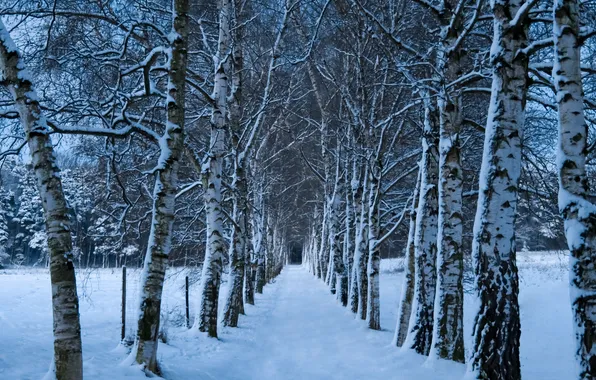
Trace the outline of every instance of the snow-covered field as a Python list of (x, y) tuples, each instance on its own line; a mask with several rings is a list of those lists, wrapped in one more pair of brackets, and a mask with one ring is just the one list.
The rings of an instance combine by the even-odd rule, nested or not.
[[(240, 318), (241, 328), (221, 330), (219, 341), (189, 332), (184, 326), (184, 273), (174, 269), (169, 271), (164, 294), (164, 303), (167, 344), (161, 344), (158, 353), (164, 377), (168, 379), (340, 379), (461, 379), (466, 368), (462, 365), (442, 362), (429, 366), (424, 357), (390, 347), (403, 276), (400, 260), (383, 260), (381, 280), (382, 332), (371, 331), (338, 304), (321, 281), (315, 279), (301, 267), (287, 267), (273, 284), (266, 285), (264, 295), (258, 295), (255, 307), (247, 306), (247, 315)], [(522, 330), (521, 346), (522, 374), (525, 380), (550, 380), (573, 379), (573, 341), (569, 301), (566, 258), (563, 254), (519, 252)], [(49, 276), (45, 270), (24, 269), (0, 271), (0, 379), (41, 379), (48, 370), (52, 357), (52, 329)], [(118, 345), (120, 334), (121, 271), (93, 270), (79, 274), (85, 379), (145, 379), (144, 375), (136, 368), (119, 364), (126, 358), (126, 350)], [(132, 329), (137, 286), (138, 272), (128, 270), (128, 322)], [(473, 316), (468, 312), (466, 316), (466, 329), (469, 336)], [(191, 286), (191, 311), (196, 297), (195, 289)]]

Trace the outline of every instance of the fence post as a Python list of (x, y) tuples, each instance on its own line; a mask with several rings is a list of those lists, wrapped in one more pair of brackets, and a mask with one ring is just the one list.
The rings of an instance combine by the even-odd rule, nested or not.
[(122, 301), (121, 324), (121, 341), (123, 342), (125, 338), (126, 328), (126, 266), (122, 266)]
[(185, 281), (185, 296), (186, 316), (186, 322), (187, 328), (190, 328), (189, 308), (189, 278), (190, 277), (186, 276)]
[(188, 276), (186, 276), (186, 316), (186, 328), (190, 329), (190, 315), (188, 305)]

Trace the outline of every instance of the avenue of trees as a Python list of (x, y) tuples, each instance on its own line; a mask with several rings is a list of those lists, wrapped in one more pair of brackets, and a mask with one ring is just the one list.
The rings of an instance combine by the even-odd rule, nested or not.
[[(81, 334), (75, 271), (80, 268), (133, 266), (142, 268), (137, 329), (130, 357), (149, 373), (159, 373), (157, 357), (163, 287), (168, 266), (200, 267), (199, 301), (192, 330), (217, 338), (219, 326), (241, 326), (245, 307), (278, 275), (296, 247), (302, 247), (302, 265), (327, 284), (339, 302), (375, 331), (380, 327), (380, 258), (403, 257), (405, 274), (393, 344), (434, 358), (466, 363), (471, 379), (520, 380), (520, 320), (516, 252), (525, 249), (569, 249), (571, 297), (579, 379), (596, 379), (596, 207), (590, 187), (596, 148), (593, 133), (596, 116), (596, 11), (594, 2), (575, 0), (283, 0), (271, 1), (237, 0), (40, 1), (0, 1), (0, 266), (48, 266), (51, 275), (54, 325), (54, 371), (57, 380), (75, 380), (83, 378)], [(464, 289), (474, 292), (478, 302), (470, 348), (464, 347)], [(228, 281), (227, 294), (220, 295), (221, 281)]]

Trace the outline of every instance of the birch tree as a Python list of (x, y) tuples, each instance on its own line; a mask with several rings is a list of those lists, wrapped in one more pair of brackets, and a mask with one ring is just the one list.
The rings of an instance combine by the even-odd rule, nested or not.
[(244, 164), (245, 156), (241, 143), (242, 133), (241, 122), (243, 101), (242, 92), (242, 82), (244, 66), (242, 48), (243, 50), (244, 29), (242, 23), (242, 5), (234, 1), (234, 21), (235, 21), (232, 58), (232, 83), (230, 109), (230, 133), (232, 137), (232, 144), (234, 163), (234, 171), (231, 186), (234, 192), (233, 196), (232, 232), (229, 251), (230, 267), (228, 280), (229, 286), (223, 317), (223, 326), (237, 327), (239, 314), (244, 314), (243, 288), (245, 281), (245, 267), (247, 251), (246, 247), (247, 243), (248, 207), (248, 195), (247, 182)]
[(415, 259), (415, 238), (416, 224), (419, 200), (420, 182), (420, 170), (416, 182), (415, 189), (409, 213), (409, 221), (408, 238), (405, 249), (404, 268), (404, 280), (402, 286), (402, 291), (398, 311), (398, 316), (393, 341), (396, 346), (402, 347), (406, 339), (408, 331), (410, 317), (412, 313), (412, 306), (414, 297), (415, 279), (416, 277), (415, 272), (416, 268)]
[(564, 219), (565, 233), (570, 253), (570, 292), (573, 315), (573, 323), (576, 342), (576, 356), (579, 363), (577, 375), (579, 379), (592, 379), (596, 377), (596, 348), (593, 338), (596, 334), (596, 275), (593, 262), (596, 252), (596, 207), (587, 198), (589, 191), (589, 183), (586, 171), (586, 163), (588, 130), (584, 114), (584, 104), (581, 73), (580, 10), (579, 2), (575, 0), (556, 0), (554, 4), (554, 23), (555, 61), (553, 72), (558, 109), (559, 135), (557, 162), (559, 178), (559, 209)]
[(225, 245), (223, 232), (222, 191), (222, 182), (223, 160), (226, 153), (226, 131), (228, 126), (227, 115), (228, 109), (227, 100), (229, 83), (226, 68), (226, 61), (231, 44), (230, 24), (231, 20), (231, 0), (221, 0), (219, 16), (219, 34), (215, 59), (215, 73), (213, 93), (214, 104), (212, 108), (211, 119), (211, 133), (207, 161), (203, 168), (203, 180), (205, 191), (205, 204), (207, 227), (207, 243), (201, 278), (199, 293), (200, 300), (198, 313), (195, 322), (195, 327), (202, 332), (207, 332), (210, 337), (217, 337), (218, 311), (218, 302)]
[(433, 323), (433, 309), (435, 300), (436, 274), (438, 199), (437, 179), (438, 173), (438, 129), (437, 110), (432, 99), (426, 97), (424, 107), (424, 129), (422, 143), (423, 150), (420, 165), (420, 188), (414, 240), (415, 258), (415, 277), (413, 301), (408, 333), (404, 345), (423, 355), (428, 355), (431, 347)]
[(273, 45), (270, 50), (265, 72), (266, 78), (261, 99), (251, 123), (243, 128), (242, 111), (243, 113), (242, 83), (244, 66), (243, 51), (245, 4), (241, 2), (236, 2), (234, 22), (233, 70), (231, 91), (230, 120), (232, 143), (232, 156), (234, 160), (234, 171), (232, 179), (233, 200), (232, 233), (230, 248), (230, 270), (229, 281), (230, 285), (224, 310), (223, 325), (233, 327), (237, 326), (238, 315), (243, 307), (243, 300), (242, 296), (245, 271), (245, 263), (247, 259), (246, 244), (249, 239), (247, 226), (248, 222), (247, 214), (249, 213), (248, 195), (247, 163), (253, 155), (255, 141), (262, 127), (273, 88), (273, 75), (279, 65), (277, 61), (280, 54), (280, 45), (287, 29), (288, 20), (292, 7), (286, 5)]
[(362, 234), (361, 228), (362, 220), (362, 202), (363, 186), (362, 181), (359, 177), (360, 173), (359, 174), (360, 169), (357, 164), (357, 159), (354, 159), (354, 163), (353, 165), (351, 187), (353, 195), (353, 206), (354, 220), (353, 224), (354, 228), (353, 236), (354, 234), (353, 252), (349, 252), (352, 256), (352, 265), (350, 273), (350, 285), (349, 296), (350, 310), (354, 313), (358, 313), (359, 302), (359, 285), (358, 276), (360, 265), (361, 244)]
[(492, 85), (485, 135), (483, 157), (479, 180), (479, 192), (474, 231), (472, 254), (474, 265), (476, 291), (480, 304), (475, 318), (473, 347), (468, 369), (477, 379), (517, 379), (521, 378), (519, 354), (520, 322), (518, 298), (519, 284), (516, 261), (515, 226), (521, 159), (521, 133), (524, 122), (527, 84), (528, 57), (523, 50), (528, 45), (528, 14), (532, 4), (516, 0), (506, 0), (491, 2), (494, 19), (494, 37), (491, 49)]
[(0, 19), (0, 75), (1, 83), (8, 88), (13, 98), (27, 142), (45, 217), (45, 225), (50, 262), (50, 275), (52, 287), (52, 297), (54, 348), (53, 372), (57, 380), (78, 380), (83, 378), (82, 347), (79, 314), (79, 308), (72, 248), (72, 238), (69, 226), (69, 215), (48, 126), (32, 83), (32, 77), (2, 21)]
[(144, 365), (147, 371), (158, 373), (157, 352), (162, 293), (168, 256), (170, 252), (175, 208), (175, 200), (179, 163), (184, 147), (185, 88), (186, 82), (188, 25), (189, 0), (174, 0), (173, 5), (172, 32), (169, 36), (170, 40), (169, 62), (166, 110), (166, 129), (159, 142), (161, 153), (155, 170), (156, 174), (154, 190), (151, 229), (141, 280), (140, 309), (135, 345), (131, 354), (139, 364)]
[(471, 12), (471, 16), (466, 21), (465, 1), (444, 1), (443, 6), (444, 12), (439, 16), (440, 30), (436, 61), (437, 82), (439, 95), (437, 101), (439, 116), (439, 161), (438, 200), (437, 269), (437, 281), (434, 311), (432, 344), (430, 356), (464, 362), (463, 299), (463, 253), (462, 249), (463, 231), (462, 197), (463, 187), (463, 171), (461, 160), (460, 134), (463, 127), (463, 99), (461, 85), (456, 84), (467, 81), (478, 73), (469, 73), (466, 81), (462, 75), (463, 67), (462, 58), (466, 53), (463, 43), (468, 34), (472, 29), (482, 8), (482, 1), (478, 1)]
[(340, 174), (340, 166), (338, 157), (338, 162), (336, 168), (335, 182), (329, 216), (330, 218), (330, 228), (329, 232), (330, 246), (330, 252), (333, 263), (333, 268), (335, 272), (335, 289), (338, 299), (344, 307), (347, 305), (348, 295), (348, 288), (347, 269), (344, 260), (341, 243), (340, 219), (341, 201), (344, 191), (344, 182), (343, 173)]
[(366, 320), (369, 328), (375, 330), (380, 330), (380, 286), (379, 282), (380, 268), (380, 233), (381, 229), (380, 222), (380, 200), (381, 194), (380, 189), (382, 173), (382, 162), (383, 138), (378, 142), (377, 154), (373, 156), (369, 171), (368, 214), (368, 231), (369, 235), (368, 240), (369, 248), (368, 246), (369, 255), (366, 266), (368, 282), (367, 289), (367, 315)]
[(358, 289), (358, 309), (357, 314), (362, 320), (366, 320), (368, 300), (368, 283), (367, 266), (369, 258), (369, 244), (368, 240), (369, 234), (368, 213), (370, 210), (367, 202), (362, 201), (368, 196), (369, 169), (367, 165), (364, 174), (363, 192), (360, 213), (360, 225), (356, 233), (356, 241), (357, 251), (354, 256), (354, 263), (356, 274), (356, 278)]

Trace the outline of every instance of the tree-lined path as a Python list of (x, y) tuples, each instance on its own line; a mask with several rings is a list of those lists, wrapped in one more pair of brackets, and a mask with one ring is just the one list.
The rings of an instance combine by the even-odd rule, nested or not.
[[(366, 323), (341, 306), (325, 285), (301, 266), (287, 265), (275, 280), (264, 288), (263, 294), (256, 294), (255, 306), (247, 305), (240, 328), (222, 328), (218, 340), (186, 329), (182, 316), (184, 301), (184, 273), (174, 268), (168, 270), (164, 293), (168, 300), (164, 306), (165, 344), (161, 340), (157, 356), (165, 380), (180, 380), (363, 379), (448, 379), (463, 379), (466, 366), (448, 361), (435, 362), (432, 369), (426, 357), (391, 345), (403, 275), (393, 269), (400, 261), (390, 260), (384, 262), (380, 278), (381, 300), (381, 332), (367, 329)], [(566, 265), (557, 254), (534, 253), (521, 256), (520, 307), (524, 332), (521, 339), (522, 375), (525, 380), (572, 379), (574, 369), (573, 342), (566, 275)], [(0, 379), (39, 380), (47, 372), (52, 352), (52, 322), (45, 310), (51, 307), (50, 291), (46, 285), (50, 276), (40, 268), (27, 271), (0, 271), (0, 304), (4, 305), (0, 312), (1, 336), (7, 342), (0, 352)], [(120, 335), (120, 272), (108, 270), (95, 270), (78, 274), (79, 292), (81, 296), (81, 325), (83, 332), (83, 364), (86, 380), (144, 380), (146, 375), (137, 367), (128, 365), (126, 347), (116, 344)], [(131, 269), (129, 273), (129, 301), (135, 300), (140, 271)], [(473, 315), (467, 311), (466, 332), (471, 333)], [(191, 295), (197, 290), (193, 285)]]
[[(596, 2), (572, 0), (209, 0), (61, 1), (0, 0), (0, 306), (0, 319), (8, 321), (0, 330), (0, 378), (62, 380), (141, 378), (162, 376), (166, 379), (448, 379), (466, 376), (468, 380), (596, 379), (596, 205), (593, 198), (596, 168)], [(552, 257), (563, 251), (569, 259), (562, 272)], [(545, 279), (559, 294), (552, 299), (549, 288), (537, 290)]]
[(163, 375), (168, 379), (219, 379), (236, 380), (259, 379), (263, 380), (334, 379), (460, 379), (465, 367), (454, 363), (441, 363), (440, 368), (431, 369), (423, 366), (424, 357), (411, 353), (401, 353), (390, 346), (394, 325), (380, 331), (369, 330), (363, 322), (357, 320), (345, 309), (339, 306), (324, 283), (314, 277), (303, 267), (292, 265), (285, 268), (273, 284), (269, 285), (258, 299), (257, 306), (248, 308), (245, 323), (241, 328), (223, 332), (215, 347), (212, 341), (206, 341), (209, 346), (198, 349), (194, 336), (186, 342), (172, 342), (177, 347), (188, 346), (188, 350), (162, 346), (159, 351), (163, 353), (162, 363), (167, 363)]

